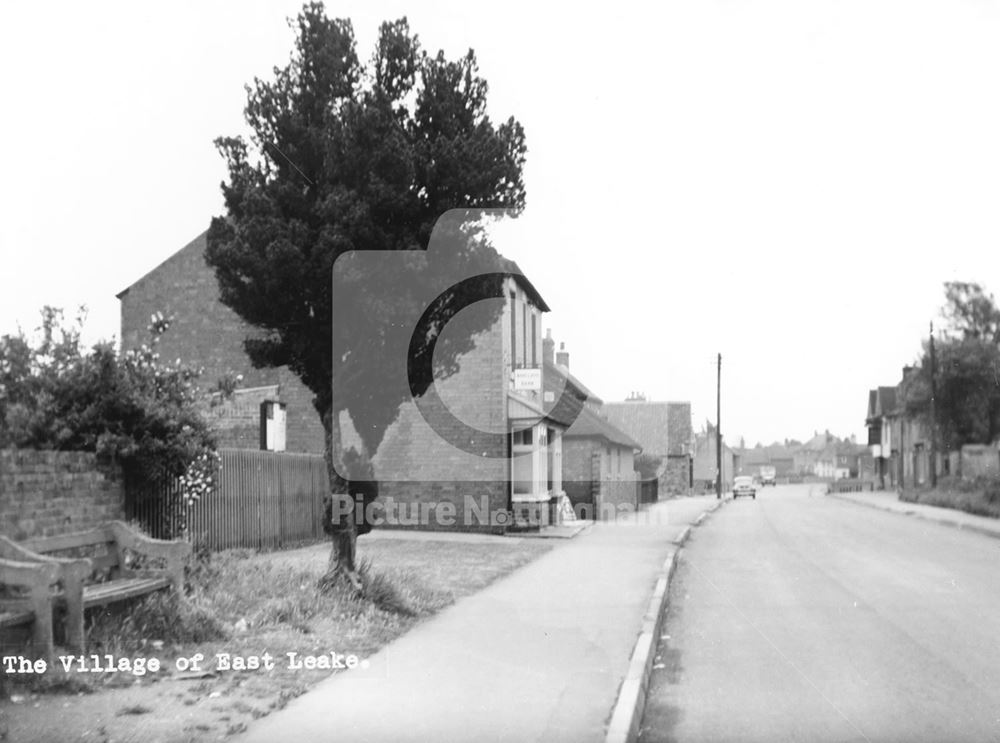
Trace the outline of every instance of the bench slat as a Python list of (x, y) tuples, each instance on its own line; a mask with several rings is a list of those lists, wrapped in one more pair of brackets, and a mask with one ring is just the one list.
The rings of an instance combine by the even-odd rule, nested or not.
[(0, 627), (14, 626), (31, 623), (34, 618), (34, 613), (28, 609), (24, 611), (8, 612), (0, 611)]
[(88, 608), (138, 596), (169, 586), (171, 581), (165, 577), (155, 578), (126, 578), (103, 583), (87, 585), (83, 590), (83, 601), (84, 607)]
[(104, 543), (115, 543), (114, 535), (108, 527), (99, 527), (98, 528), (82, 532), (57, 536), (36, 538), (21, 541), (20, 544), (27, 549), (43, 554), (85, 546)]

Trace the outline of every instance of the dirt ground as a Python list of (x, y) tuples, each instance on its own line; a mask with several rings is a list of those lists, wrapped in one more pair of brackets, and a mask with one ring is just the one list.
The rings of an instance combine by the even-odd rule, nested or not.
[[(10, 701), (0, 702), (0, 740), (22, 743), (60, 743), (64, 741), (83, 741), (103, 743), (154, 741), (165, 743), (219, 740), (242, 730), (254, 720), (278, 708), (328, 675), (331, 671), (288, 671), (280, 660), (273, 671), (225, 671), (202, 675), (177, 672), (167, 657), (159, 655), (167, 661), (165, 671), (139, 678), (126, 674), (112, 674), (96, 691), (34, 693), (14, 687)], [(260, 649), (255, 651), (248, 641), (245, 653), (260, 652), (269, 644), (266, 637), (259, 637)], [(302, 654), (323, 650), (310, 647), (307, 639), (300, 645)], [(226, 650), (240, 652), (230, 643)], [(213, 662), (205, 664), (206, 669), (215, 667)]]
[[(138, 677), (126, 672), (65, 673), (59, 663), (45, 675), (43, 691), (5, 675), (6, 687), (0, 694), (0, 741), (15, 743), (62, 743), (69, 740), (90, 743), (184, 743), (223, 740), (285, 704), (331, 674), (350, 670), (289, 669), (286, 652), (319, 656), (332, 652), (354, 655), (361, 663), (389, 642), (463, 596), (471, 594), (555, 546), (551, 540), (503, 539), (428, 541), (423, 536), (412, 540), (386, 539), (370, 542), (365, 553), (398, 584), (404, 583), (428, 603), (417, 617), (390, 617), (374, 609), (354, 618), (344, 615), (241, 630), (225, 640), (194, 647), (152, 647), (131, 657), (159, 657), (163, 670)], [(252, 557), (278, 570), (310, 569), (321, 575), (329, 548), (324, 545)], [(216, 670), (215, 653), (245, 656), (271, 654), (275, 660), (273, 670)], [(200, 674), (176, 669), (175, 659), (191, 657), (195, 652), (205, 655)], [(275, 594), (292, 593), (303, 586), (275, 586)]]

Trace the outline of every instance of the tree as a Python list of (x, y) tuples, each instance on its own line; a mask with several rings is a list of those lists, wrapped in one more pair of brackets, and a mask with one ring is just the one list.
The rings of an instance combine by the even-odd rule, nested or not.
[[(944, 330), (944, 337), (935, 341), (936, 371), (935, 423), (938, 442), (947, 449), (956, 449), (968, 443), (991, 443), (1000, 438), (1000, 312), (992, 296), (987, 294), (977, 283), (949, 282), (945, 284), (946, 304), (943, 311), (947, 324)], [(907, 412), (930, 426), (931, 368), (929, 342), (925, 341), (919, 367), (904, 379), (901, 388), (902, 400)]]
[(961, 282), (945, 282), (946, 304), (942, 312), (948, 323), (947, 327), (951, 335), (966, 339), (980, 339), (995, 344), (1000, 343), (1000, 311), (992, 294), (987, 294), (983, 287), (977, 283)]
[(662, 458), (651, 454), (641, 453), (635, 458), (634, 465), (634, 469), (638, 472), (640, 481), (648, 481), (657, 479), (662, 463)]
[[(337, 258), (350, 251), (419, 251), (426, 248), (437, 219), (451, 208), (502, 208), (515, 213), (524, 207), (524, 190), (521, 172), (526, 150), (523, 129), (513, 118), (496, 126), (486, 113), (487, 83), (479, 75), (473, 51), (455, 61), (423, 53), (405, 18), (382, 24), (373, 57), (366, 67), (358, 61), (351, 22), (327, 18), (321, 3), (309, 3), (293, 23), (299, 33), (291, 60), (267, 82), (257, 79), (247, 89), (246, 121), (252, 131), (250, 144), (240, 137), (219, 138), (216, 143), (227, 162), (230, 180), (222, 184), (226, 214), (211, 221), (206, 256), (219, 281), (222, 301), (264, 334), (244, 343), (256, 366), (288, 366), (314, 394), (314, 405), (327, 433), (326, 453), (335, 493), (343, 487), (339, 423), (343, 412), (349, 413), (366, 449), (361, 458), (372, 457), (401, 403), (412, 393), (403, 378), (375, 362), (403, 342), (395, 318), (413, 310), (425, 269), (417, 259), (394, 263), (396, 292), (392, 298), (369, 290), (363, 276), (331, 289), (331, 271)], [(496, 258), (479, 227), (452, 232), (446, 260), (468, 267), (496, 268)], [(360, 588), (354, 564), (355, 519), (351, 515), (332, 525), (331, 567)], [(464, 337), (451, 336), (436, 347), (433, 358), (439, 373), (454, 371), (455, 359), (470, 348), (472, 335), (493, 322), (485, 316), (479, 327), (468, 327)], [(351, 323), (331, 321), (350, 313)]]

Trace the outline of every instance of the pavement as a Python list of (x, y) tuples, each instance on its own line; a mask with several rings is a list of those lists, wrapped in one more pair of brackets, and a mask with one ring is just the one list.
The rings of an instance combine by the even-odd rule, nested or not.
[(953, 509), (900, 501), (896, 491), (876, 491), (872, 492), (848, 493), (826, 493), (831, 497), (883, 510), (912, 516), (945, 525), (977, 532), (989, 536), (1000, 538), (1000, 520)]
[[(660, 621), (649, 614), (665, 600), (665, 584), (681, 542), (697, 519), (720, 504), (712, 495), (669, 500), (612, 522), (599, 522), (524, 567), (421, 624), (374, 655), (360, 668), (335, 674), (280, 710), (255, 723), (245, 734), (232, 738), (244, 743), (280, 740), (321, 741), (603, 741), (616, 739), (609, 727), (626, 732), (637, 727), (645, 692), (641, 666), (650, 667), (653, 643), (647, 637)], [(331, 652), (350, 653), (351, 648), (330, 648)], [(633, 699), (638, 688), (642, 701)]]

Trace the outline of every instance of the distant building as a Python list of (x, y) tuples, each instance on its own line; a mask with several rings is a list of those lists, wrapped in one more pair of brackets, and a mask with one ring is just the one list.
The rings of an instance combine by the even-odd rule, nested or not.
[(670, 402), (648, 401), (641, 395), (634, 395), (625, 401), (605, 403), (602, 408), (602, 413), (610, 422), (630, 436), (641, 445), (643, 454), (659, 458), (661, 462), (657, 476), (659, 495), (682, 494), (690, 492), (692, 485), (694, 449), (694, 439), (692, 431), (690, 402)]
[[(866, 415), (866, 425), (868, 429), (868, 443), (873, 463), (873, 476), (883, 488), (896, 488), (911, 485), (922, 485), (930, 482), (931, 470), (931, 444), (928, 428), (913, 415), (908, 414), (903, 403), (905, 389), (918, 368), (907, 366), (902, 369), (902, 379), (895, 387), (883, 386), (869, 391)], [(939, 471), (947, 471), (949, 459), (939, 455)]]
[[(707, 422), (705, 429), (696, 435), (694, 459), (693, 465), (695, 489), (706, 492), (714, 490), (718, 472), (716, 428)], [(738, 471), (739, 461), (733, 450), (723, 442), (722, 447), (722, 486), (724, 491), (731, 489), (734, 477)]]

